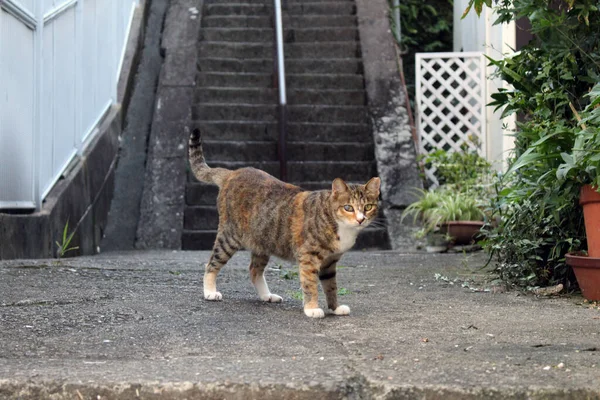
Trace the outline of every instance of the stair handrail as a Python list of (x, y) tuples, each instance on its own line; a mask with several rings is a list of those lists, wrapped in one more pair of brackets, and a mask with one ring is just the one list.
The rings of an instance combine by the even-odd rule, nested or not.
[(392, 8), (393, 8), (394, 31), (394, 35), (399, 45), (401, 45), (401, 27), (400, 8), (400, 4), (399, 0), (393, 0)]
[(274, 38), (275, 51), (274, 64), (274, 73), (278, 90), (278, 154), (280, 166), (280, 179), (285, 182), (287, 178), (287, 99), (285, 74), (284, 55), (282, 9), (282, 0), (274, 0), (274, 29), (275, 33)]

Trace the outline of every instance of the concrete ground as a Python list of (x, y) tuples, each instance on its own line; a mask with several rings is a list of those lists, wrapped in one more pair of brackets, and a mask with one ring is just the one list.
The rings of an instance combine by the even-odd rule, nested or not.
[(240, 252), (221, 272), (219, 286), (225, 301), (209, 303), (201, 298), (202, 265), (208, 260), (209, 252), (120, 252), (70, 260), (0, 261), (0, 398), (109, 399), (113, 398), (242, 399), (394, 399), (600, 399), (600, 311), (576, 297), (541, 298), (516, 292), (494, 293), (475, 283), (462, 285), (485, 261), (484, 255), (434, 255), (391, 252), (353, 252), (343, 256), (338, 276), (342, 302), (353, 310), (348, 317), (327, 316), (319, 321), (305, 317), (302, 311), (298, 279), (292, 264), (271, 261), (267, 275), (272, 291), (285, 297), (282, 304), (260, 303), (248, 278), (249, 254)]

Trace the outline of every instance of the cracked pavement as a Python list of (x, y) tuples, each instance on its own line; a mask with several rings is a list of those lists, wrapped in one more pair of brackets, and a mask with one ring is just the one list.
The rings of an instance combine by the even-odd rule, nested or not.
[[(347, 317), (328, 316), (320, 321), (305, 317), (298, 296), (299, 282), (292, 264), (272, 259), (266, 276), (272, 292), (284, 296), (283, 304), (261, 303), (248, 277), (249, 253), (238, 253), (219, 274), (218, 287), (225, 299), (221, 303), (202, 300), (202, 265), (208, 260), (209, 252), (150, 252), (115, 253), (62, 260), (0, 261), (0, 398), (161, 398), (363, 398), (444, 399), (451, 398), (513, 398), (600, 399), (600, 310), (584, 305), (580, 296), (541, 298), (516, 292), (501, 293), (481, 292), (460, 286), (460, 281), (473, 274), (485, 263), (485, 255), (430, 254), (389, 252), (350, 252), (341, 259), (337, 285), (350, 293), (340, 296), (340, 303), (349, 305), (353, 313)], [(435, 279), (435, 273), (459, 281), (454, 284)]]

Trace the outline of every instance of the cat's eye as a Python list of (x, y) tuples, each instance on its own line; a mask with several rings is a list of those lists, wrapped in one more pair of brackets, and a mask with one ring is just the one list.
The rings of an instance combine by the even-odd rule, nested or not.
[(373, 205), (371, 204), (366, 204), (364, 208), (365, 211), (369, 211), (373, 209)]
[(348, 212), (352, 212), (354, 211), (353, 207), (349, 205), (345, 205), (344, 208), (344, 210)]

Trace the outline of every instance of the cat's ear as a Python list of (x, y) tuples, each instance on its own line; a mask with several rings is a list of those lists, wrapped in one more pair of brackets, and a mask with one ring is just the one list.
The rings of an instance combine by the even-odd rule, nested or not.
[(373, 194), (378, 196), (380, 192), (380, 189), (381, 181), (379, 177), (373, 177), (366, 183), (365, 187), (366, 191)]
[(337, 178), (333, 181), (332, 186), (332, 190), (334, 195), (335, 195), (350, 191), (346, 183), (340, 178)]

